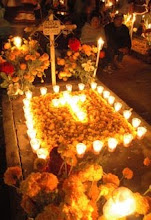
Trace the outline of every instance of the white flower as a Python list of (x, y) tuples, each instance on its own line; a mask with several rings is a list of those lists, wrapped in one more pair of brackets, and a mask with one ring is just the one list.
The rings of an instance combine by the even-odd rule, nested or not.
[(86, 72), (89, 72), (94, 71), (94, 67), (92, 62), (90, 61), (92, 60), (88, 60), (87, 63), (83, 63), (82, 66)]

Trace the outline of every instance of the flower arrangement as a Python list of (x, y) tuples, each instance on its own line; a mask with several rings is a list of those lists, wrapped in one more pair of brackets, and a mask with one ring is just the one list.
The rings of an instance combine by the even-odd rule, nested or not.
[(69, 48), (71, 49), (67, 51), (67, 55), (63, 58), (57, 58), (58, 70), (58, 75), (59, 79), (64, 79), (62, 80), (67, 81), (68, 78), (73, 76), (77, 78), (77, 77), (80, 78), (81, 82), (86, 83), (91, 83), (89, 82), (93, 81), (93, 74), (96, 67), (95, 68), (96, 62), (96, 58), (98, 50), (96, 46), (92, 46), (84, 44), (85, 45), (81, 45), (79, 41), (76, 39), (70, 39), (69, 44)]
[(7, 88), (7, 94), (10, 96), (22, 95), (27, 90), (32, 88), (32, 84), (35, 79), (36, 76), (40, 78), (43, 83), (44, 70), (48, 68), (49, 64), (49, 58), (48, 54), (44, 53), (42, 56), (38, 51), (39, 49), (39, 45), (37, 41), (30, 38), (28, 40), (19, 38), (20, 37), (9, 37), (8, 42), (4, 44), (4, 48), (1, 54), (0, 59), (0, 77), (1, 77), (3, 81), (0, 86), (3, 88)]
[[(130, 180), (133, 176), (133, 171), (127, 167), (122, 171), (123, 174), (121, 180), (115, 174), (109, 173), (105, 173), (101, 165), (94, 163), (84, 164), (82, 169), (78, 167), (66, 176), (62, 175), (59, 177), (47, 171), (39, 172), (39, 171), (31, 173), (25, 180), (20, 180), (19, 188), (18, 192), (22, 195), (21, 206), (29, 217), (35, 218), (35, 220), (88, 220), (126, 220), (129, 215), (136, 216), (144, 216), (143, 220), (150, 220), (151, 212), (151, 197), (145, 195), (150, 191), (150, 186), (143, 196), (139, 192), (134, 193), (129, 189), (125, 187), (121, 187), (120, 184), (124, 178)], [(20, 179), (20, 174), (18, 174), (19, 168), (21, 174), (21, 168), (17, 167), (7, 169), (4, 175), (4, 182), (9, 185), (16, 187), (16, 179)], [(14, 175), (15, 172), (18, 175)]]

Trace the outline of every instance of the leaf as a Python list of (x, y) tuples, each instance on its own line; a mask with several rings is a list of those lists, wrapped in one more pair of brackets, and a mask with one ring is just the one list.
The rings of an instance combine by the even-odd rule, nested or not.
[(7, 75), (3, 72), (0, 73), (0, 74), (3, 79), (8, 80), (8, 79)]
[(1, 88), (7, 88), (9, 84), (7, 81), (4, 81), (4, 82), (0, 84)]

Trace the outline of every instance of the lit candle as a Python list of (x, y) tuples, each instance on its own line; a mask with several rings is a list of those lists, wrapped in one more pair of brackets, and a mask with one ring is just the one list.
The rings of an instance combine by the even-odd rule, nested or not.
[(36, 139), (32, 139), (30, 142), (30, 144), (32, 148), (33, 152), (37, 152), (37, 151), (40, 147), (40, 141)]
[(103, 91), (103, 97), (106, 99), (108, 99), (110, 94), (110, 92), (108, 91)]
[(66, 103), (66, 99), (62, 97), (61, 99), (60, 97), (60, 103), (61, 105), (65, 105)]
[(84, 121), (86, 118), (86, 114), (84, 112), (80, 111), (78, 111), (77, 114), (77, 116), (80, 121)]
[(54, 87), (53, 85), (53, 90), (55, 93), (59, 93), (60, 87), (59, 85), (55, 85)]
[(104, 87), (102, 86), (98, 86), (97, 88), (97, 92), (100, 94), (102, 94), (102, 93), (104, 89)]
[(85, 86), (85, 84), (81, 83), (80, 84), (79, 82), (78, 87), (80, 91), (84, 90)]
[(33, 129), (33, 124), (28, 122), (26, 122), (27, 129), (29, 130), (33, 130), (34, 128)]
[(132, 141), (133, 139), (133, 135), (131, 134), (124, 134), (123, 139), (123, 143), (125, 147), (128, 147)]
[(41, 87), (40, 90), (41, 95), (46, 95), (47, 91), (47, 88), (45, 87)]
[(97, 83), (95, 82), (91, 82), (91, 89), (95, 90), (97, 86)]
[(109, 96), (108, 101), (110, 105), (114, 105), (113, 104), (115, 100), (115, 97), (113, 96)]
[(124, 118), (128, 120), (131, 116), (132, 114), (131, 110), (124, 110), (123, 113)]
[(98, 66), (99, 61), (100, 51), (103, 47), (104, 42), (102, 38), (99, 38), (98, 42), (96, 43), (98, 43), (97, 46), (98, 49), (96, 62), (93, 76), (95, 78)]
[(66, 86), (66, 90), (70, 92), (72, 91), (72, 85), (71, 84), (67, 84)]
[(25, 92), (26, 97), (27, 99), (31, 99), (32, 97), (32, 92), (29, 90)]
[(109, 138), (108, 141), (108, 151), (110, 152), (114, 152), (117, 146), (118, 142), (115, 138)]
[(133, 118), (132, 120), (132, 124), (134, 128), (136, 128), (140, 125), (141, 121), (139, 118)]
[(83, 157), (84, 154), (86, 150), (86, 145), (82, 143), (78, 143), (76, 146), (76, 152), (77, 150), (78, 157)]
[(23, 100), (24, 105), (27, 109), (29, 107), (30, 103), (30, 101), (26, 98), (24, 99)]
[(79, 96), (81, 102), (85, 102), (86, 98), (86, 96), (87, 95), (83, 94)]
[(27, 133), (30, 138), (33, 139), (36, 137), (36, 131), (33, 129), (29, 130), (27, 130)]
[(103, 142), (99, 140), (97, 140), (93, 142), (93, 149), (95, 153), (95, 154), (99, 154), (103, 147)]
[(46, 159), (47, 158), (49, 154), (47, 150), (48, 149), (41, 148), (37, 150), (37, 157), (39, 158)]
[(58, 107), (59, 105), (59, 100), (57, 99), (53, 99), (52, 102), (53, 106)]
[(14, 37), (13, 41), (14, 39), (14, 45), (19, 49), (21, 47), (22, 39), (18, 36), (16, 37)]
[(122, 107), (122, 104), (120, 102), (116, 102), (114, 105), (114, 108), (117, 113)]
[(137, 135), (138, 139), (139, 139), (143, 138), (147, 131), (148, 130), (144, 127), (138, 127), (137, 130)]

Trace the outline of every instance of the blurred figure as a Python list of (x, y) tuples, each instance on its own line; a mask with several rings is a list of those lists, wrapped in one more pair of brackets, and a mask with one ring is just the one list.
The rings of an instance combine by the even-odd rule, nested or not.
[(114, 21), (105, 26), (105, 30), (107, 41), (107, 46), (108, 44), (107, 51), (107, 55), (109, 66), (110, 67), (114, 69), (115, 68), (122, 68), (122, 64), (123, 56), (129, 53), (131, 46), (131, 41), (129, 33), (129, 29), (123, 24), (123, 15), (121, 14), (116, 14), (114, 18)]
[(111, 23), (111, 18), (108, 10), (105, 5), (105, 2), (100, 2), (99, 13), (102, 19), (100, 20), (102, 20), (101, 24), (104, 26), (108, 24), (110, 21)]
[(100, 17), (98, 13), (94, 12), (92, 12), (92, 15), (91, 13), (89, 24), (87, 21), (85, 24), (82, 29), (81, 34), (81, 42), (84, 44), (97, 45), (97, 41), (101, 36), (104, 41), (104, 46), (106, 46), (106, 39), (104, 29), (100, 22)]

